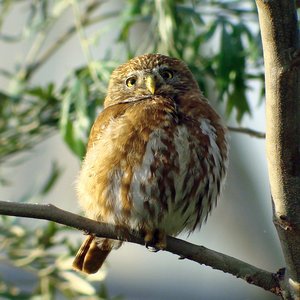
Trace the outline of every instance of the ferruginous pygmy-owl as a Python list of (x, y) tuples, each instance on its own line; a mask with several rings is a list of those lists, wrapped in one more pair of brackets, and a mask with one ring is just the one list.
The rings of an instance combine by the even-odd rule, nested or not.
[[(181, 60), (158, 54), (147, 54), (132, 59), (116, 68), (112, 73), (104, 106), (104, 110), (100, 113), (91, 130), (86, 154), (77, 183), (77, 187), (79, 202), (87, 217), (99, 221), (122, 226), (127, 229), (140, 231), (144, 235), (146, 244), (162, 250), (166, 245), (166, 235), (176, 235), (183, 231), (191, 231), (200, 226), (216, 203), (226, 171), (228, 151), (225, 128), (220, 118), (203, 96), (192, 74), (186, 65)], [(103, 238), (99, 238), (89, 235), (81, 246), (73, 263), (73, 267), (86, 273), (93, 273), (97, 272), (112, 249), (120, 246), (120, 242)]]

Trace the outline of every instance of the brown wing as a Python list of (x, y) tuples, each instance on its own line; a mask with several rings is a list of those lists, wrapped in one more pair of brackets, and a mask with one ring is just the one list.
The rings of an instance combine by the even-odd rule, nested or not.
[(94, 144), (98, 143), (97, 142), (101, 137), (102, 132), (105, 130), (111, 120), (123, 115), (128, 105), (126, 104), (121, 104), (120, 102), (120, 104), (107, 107), (99, 114), (91, 129), (87, 146), (87, 152)]
[[(73, 264), (73, 269), (89, 274), (95, 273), (99, 270), (106, 258), (110, 252), (112, 247), (108, 239), (104, 239), (105, 243), (104, 244), (103, 240), (100, 246), (93, 235), (89, 235), (82, 244), (75, 257)], [(126, 109), (126, 105), (121, 104), (109, 107), (103, 110), (99, 115), (93, 125), (91, 130), (87, 147), (87, 153), (101, 138), (103, 132), (111, 121), (111, 120), (115, 119), (124, 114)]]

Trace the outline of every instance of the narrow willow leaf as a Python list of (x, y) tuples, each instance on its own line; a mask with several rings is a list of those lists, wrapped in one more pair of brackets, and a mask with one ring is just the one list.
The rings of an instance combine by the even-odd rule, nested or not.
[(62, 170), (58, 165), (56, 162), (52, 162), (50, 174), (49, 174), (47, 179), (43, 186), (42, 185), (41, 192), (39, 192), (43, 195), (47, 194), (52, 188), (55, 184), (59, 178), (62, 172)]
[(61, 277), (65, 279), (69, 284), (69, 288), (74, 291), (78, 292), (82, 294), (89, 295), (94, 295), (96, 291), (94, 287), (89, 283), (85, 280), (80, 277), (75, 273), (73, 272), (64, 271), (60, 273)]

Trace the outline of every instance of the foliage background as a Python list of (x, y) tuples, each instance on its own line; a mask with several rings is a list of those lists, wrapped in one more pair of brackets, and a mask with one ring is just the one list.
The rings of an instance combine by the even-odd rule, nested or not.
[[(78, 213), (73, 184), (83, 156), (90, 126), (101, 108), (111, 70), (120, 63), (136, 55), (148, 52), (159, 52), (182, 58), (191, 68), (205, 94), (220, 113), (224, 114), (228, 124), (263, 130), (263, 62), (256, 10), (254, 1), (154, 1), (150, 0), (105, 1), (0, 1), (0, 159), (1, 199), (45, 203), (49, 202)], [(116, 298), (121, 294), (127, 299), (200, 299), (238, 299), (275, 299), (272, 295), (229, 276), (190, 262), (178, 261), (172, 255), (164, 253), (153, 254), (135, 245), (126, 245), (111, 255), (107, 268), (99, 274), (87, 278), (72, 271), (70, 267), (72, 258), (82, 238), (81, 233), (50, 223), (1, 217), (0, 256), (0, 296), (5, 299), (91, 299), (97, 295), (107, 299)], [(231, 255), (272, 271), (282, 266), (282, 260), (275, 232), (271, 222), (271, 208), (264, 154), (264, 141), (232, 133), (230, 171), (222, 200), (205, 226), (190, 237), (191, 241)]]

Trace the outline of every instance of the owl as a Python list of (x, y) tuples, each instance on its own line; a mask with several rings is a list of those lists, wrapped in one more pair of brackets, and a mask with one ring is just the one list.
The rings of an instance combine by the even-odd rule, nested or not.
[[(87, 150), (77, 182), (77, 191), (79, 202), (87, 217), (98, 221), (112, 224), (140, 232), (144, 237), (146, 246), (152, 246), (156, 249), (164, 249), (166, 245), (166, 235), (175, 236), (184, 231), (191, 233), (204, 222), (217, 201), (227, 168), (228, 146), (226, 138), (227, 131), (221, 119), (202, 94), (195, 79), (185, 63), (178, 59), (159, 54), (146, 54), (134, 58), (116, 68), (111, 75), (103, 110), (95, 121), (90, 134)], [(73, 267), (88, 274), (97, 272), (113, 248), (118, 248), (122, 242), (88, 235), (79, 250), (74, 260)]]

